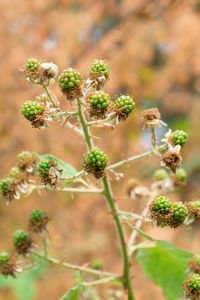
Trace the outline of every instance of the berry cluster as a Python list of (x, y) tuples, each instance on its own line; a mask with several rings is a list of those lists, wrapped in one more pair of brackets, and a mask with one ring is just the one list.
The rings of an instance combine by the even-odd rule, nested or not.
[(46, 176), (48, 173), (51, 167), (51, 165), (50, 161), (44, 161), (44, 160), (40, 162), (38, 166), (38, 170), (41, 176)]
[(183, 287), (187, 298), (188, 298), (192, 300), (198, 300), (200, 296), (200, 275), (195, 273), (193, 274), (183, 282)]
[(104, 75), (107, 79), (109, 75), (109, 69), (108, 65), (102, 60), (96, 59), (93, 62), (93, 63), (90, 70), (90, 76), (93, 77), (100, 77)]
[(0, 254), (0, 265), (4, 264), (9, 261), (9, 256), (7, 252), (3, 252), (1, 253)]
[(191, 289), (191, 292), (194, 292), (200, 289), (200, 275), (198, 274), (193, 274), (191, 278), (188, 280), (187, 287)]
[(29, 58), (26, 63), (26, 70), (33, 72), (36, 72), (37, 71), (40, 64), (40, 63), (37, 59), (31, 58)]
[(171, 138), (172, 136), (173, 143), (176, 145), (184, 146), (188, 139), (188, 135), (185, 131), (181, 130), (177, 130), (173, 132)]
[(48, 216), (41, 210), (39, 209), (33, 209), (30, 215), (28, 223), (29, 230), (30, 230), (36, 233), (39, 233), (46, 229), (47, 224), (49, 220)]
[(119, 115), (126, 118), (133, 110), (135, 107), (135, 103), (131, 97), (129, 96), (122, 95), (116, 100), (114, 104), (114, 108), (119, 112)]
[(13, 183), (11, 179), (9, 177), (0, 181), (0, 187), (3, 194), (8, 192), (10, 187), (12, 184)]
[(97, 91), (90, 99), (90, 104), (96, 108), (102, 110), (106, 110), (109, 105), (110, 101), (110, 99), (109, 95), (105, 93), (102, 91)]
[(9, 173), (9, 176), (12, 178), (16, 178), (20, 176), (20, 171), (18, 167), (15, 167), (11, 168), (11, 169)]
[(188, 214), (188, 211), (186, 206), (181, 202), (177, 202), (173, 204), (173, 220), (178, 223), (180, 224), (181, 223), (184, 221)]
[(161, 195), (159, 196), (157, 196), (154, 200), (153, 205), (154, 203), (154, 208), (155, 212), (162, 214), (167, 214), (170, 210), (172, 205), (170, 200), (166, 197)]
[(32, 246), (32, 240), (25, 231), (21, 230), (18, 230), (14, 233), (13, 238), (13, 242), (17, 253), (20, 254), (26, 255), (29, 251)]
[(84, 164), (84, 169), (89, 173), (93, 173), (97, 179), (103, 176), (104, 170), (107, 165), (108, 161), (108, 159), (104, 153), (104, 152), (98, 149), (92, 149), (88, 154)]
[(38, 223), (42, 218), (46, 216), (46, 215), (42, 210), (38, 209), (33, 209), (30, 216), (30, 220), (33, 222)]
[(59, 87), (60, 87), (63, 93), (65, 93), (69, 91), (71, 91), (75, 89), (79, 86), (80, 86), (81, 81), (81, 77), (80, 73), (75, 70), (76, 69), (69, 68), (64, 70), (63, 71), (58, 78)]
[(43, 110), (42, 106), (38, 103), (33, 101), (27, 101), (29, 102), (25, 102), (22, 106), (21, 108), (21, 112), (25, 117), (25, 118), (31, 121), (33, 121), (37, 116), (38, 115), (42, 115), (44, 110)]

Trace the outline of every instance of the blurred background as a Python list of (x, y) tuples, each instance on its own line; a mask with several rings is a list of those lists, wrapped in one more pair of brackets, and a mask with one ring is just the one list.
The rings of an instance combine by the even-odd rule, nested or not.
[[(33, 129), (27, 120), (20, 115), (20, 105), (44, 91), (38, 86), (29, 87), (19, 70), (30, 56), (56, 63), (61, 71), (65, 68), (71, 66), (79, 70), (86, 79), (91, 64), (94, 58), (106, 59), (110, 67), (110, 79), (105, 88), (114, 100), (121, 93), (132, 95), (136, 102), (136, 110), (126, 122), (121, 122), (114, 130), (94, 128), (93, 134), (102, 138), (95, 141), (108, 155), (112, 163), (127, 156), (140, 153), (150, 148), (150, 132), (142, 132), (141, 110), (155, 106), (160, 109), (163, 119), (171, 129), (183, 129), (189, 133), (189, 141), (183, 149), (183, 165), (189, 176), (186, 186), (169, 195), (172, 199), (186, 201), (199, 196), (200, 190), (200, 137), (199, 133), (200, 99), (200, 0), (159, 0), (155, 1), (143, 0), (89, 0), (85, 1), (61, 0), (26, 1), (0, 0), (1, 17), (0, 22), (0, 154), (0, 178), (6, 177), (11, 167), (15, 165), (17, 154), (23, 150), (35, 151), (40, 154), (51, 153), (68, 162), (80, 170), (82, 158), (85, 148), (83, 141), (74, 133), (55, 124), (44, 130)], [(26, 221), (33, 207), (42, 209), (52, 218), (49, 226), (52, 256), (60, 258), (65, 256), (66, 261), (77, 264), (92, 263), (99, 259), (103, 264), (103, 269), (121, 272), (121, 255), (112, 218), (102, 197), (93, 195), (74, 195), (41, 191), (40, 195), (35, 192), (29, 198), (13, 201), (8, 207), (1, 201), (0, 210), (0, 251), (12, 251), (12, 233), (19, 228), (26, 228)], [(36, 271), (17, 281), (7, 283), (0, 278), (0, 300), (56, 300), (74, 284), (72, 272), (58, 267), (48, 266)], [(119, 198), (118, 204), (122, 210), (141, 212), (144, 206), (144, 202), (131, 200), (127, 193), (127, 179), (132, 178), (143, 181), (148, 187), (152, 182), (152, 174), (159, 165), (159, 159), (154, 157), (141, 160), (120, 169), (125, 175), (121, 183), (112, 182), (115, 195)], [(195, 223), (190, 230), (180, 228), (176, 230), (161, 229), (149, 225), (144, 229), (155, 238), (168, 240), (178, 247), (194, 253), (200, 253), (199, 240), (200, 236), (199, 225)], [(160, 288), (151, 281), (146, 279), (137, 262), (133, 258), (133, 282), (135, 289), (136, 299), (165, 299)], [(94, 300), (103, 299), (126, 299), (114, 285), (100, 287), (82, 298)], [(53, 90), (60, 100), (63, 109), (71, 109), (55, 84)], [(158, 131), (159, 137), (164, 134), (165, 128)], [(116, 297), (110, 295), (116, 291)]]

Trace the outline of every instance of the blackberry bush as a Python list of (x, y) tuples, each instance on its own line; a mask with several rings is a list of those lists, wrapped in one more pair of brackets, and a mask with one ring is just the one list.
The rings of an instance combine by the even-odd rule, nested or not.
[(185, 131), (181, 130), (177, 130), (173, 132), (172, 135), (172, 139), (174, 144), (177, 145), (184, 146), (188, 139), (188, 135)]

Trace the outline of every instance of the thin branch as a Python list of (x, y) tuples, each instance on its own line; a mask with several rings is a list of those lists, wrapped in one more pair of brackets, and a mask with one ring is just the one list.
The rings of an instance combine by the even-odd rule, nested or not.
[(42, 83), (42, 87), (43, 87), (46, 93), (46, 94), (53, 106), (53, 107), (57, 107), (58, 106), (56, 102), (57, 102), (51, 94), (51, 93), (48, 88), (44, 83)]
[(56, 188), (49, 186), (42, 185), (40, 186), (35, 186), (31, 189), (34, 190), (41, 190), (58, 191), (74, 193), (82, 193), (99, 194), (103, 194), (103, 191), (99, 189), (93, 189), (77, 188), (63, 188), (65, 189)]
[(103, 276), (111, 276), (116, 278), (120, 278), (120, 276), (119, 275), (104, 271), (92, 269), (93, 268), (89, 268), (82, 266), (80, 266), (72, 264), (66, 262), (62, 262), (62, 260), (58, 260), (54, 258), (47, 256), (46, 257), (42, 254), (38, 252), (34, 251), (31, 252), (36, 256), (40, 258), (56, 265), (61, 266), (68, 269), (74, 270), (78, 270), (82, 272), (88, 273), (102, 277)]
[(141, 220), (143, 222), (148, 223), (152, 223), (152, 220), (148, 218), (144, 218), (143, 216), (138, 215), (134, 213), (122, 211), (119, 211), (118, 214), (120, 216), (123, 218), (123, 217), (127, 219), (134, 220)]
[(101, 120), (99, 120), (95, 121), (87, 122), (87, 126), (94, 126), (102, 124), (110, 121), (116, 117), (116, 114), (113, 115), (105, 119)]

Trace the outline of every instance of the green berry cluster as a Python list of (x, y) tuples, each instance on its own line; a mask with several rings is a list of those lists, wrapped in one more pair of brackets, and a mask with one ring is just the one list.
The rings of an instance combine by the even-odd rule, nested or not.
[(131, 97), (129, 96), (128, 96), (123, 95), (119, 97), (115, 102), (114, 107), (117, 108), (122, 108), (122, 112), (127, 115), (129, 115), (135, 107), (135, 103)]
[(188, 279), (187, 286), (187, 287), (192, 290), (190, 291), (194, 293), (200, 289), (200, 275), (198, 274), (193, 274), (189, 280)]
[(0, 188), (2, 192), (3, 193), (7, 193), (9, 191), (9, 187), (12, 183), (12, 181), (9, 177), (0, 181)]
[(200, 265), (200, 255), (196, 255), (192, 258)]
[(31, 222), (36, 223), (40, 222), (42, 218), (46, 217), (46, 215), (42, 210), (38, 209), (33, 209), (30, 215), (30, 218)]
[(4, 252), (0, 253), (0, 265), (1, 265), (9, 261), (9, 257), (10, 258), (7, 252)]
[(31, 58), (29, 58), (26, 63), (26, 69), (32, 72), (36, 72), (40, 64), (40, 63), (37, 59)]
[(26, 233), (22, 230), (18, 230), (14, 233), (13, 237), (13, 241), (14, 245), (20, 247), (24, 241), (28, 239), (28, 234)]
[(96, 59), (93, 62), (93, 63), (90, 70), (90, 75), (93, 76), (99, 76), (99, 77), (104, 75), (107, 79), (109, 75), (109, 69), (108, 65), (102, 60)]
[(196, 200), (196, 201), (189, 202), (190, 205), (196, 208), (200, 211), (200, 200)]
[(104, 152), (98, 149), (94, 149), (89, 152), (87, 157), (86, 164), (94, 169), (104, 169), (106, 167), (108, 160), (108, 159), (104, 153)]
[(182, 223), (188, 214), (188, 211), (185, 205), (181, 202), (177, 202), (173, 204), (173, 219), (175, 222)]
[(186, 171), (182, 168), (178, 168), (176, 171), (175, 177), (179, 180), (181, 181), (185, 181), (187, 177), (187, 175)]
[(110, 102), (110, 98), (108, 94), (107, 94), (102, 91), (98, 91), (91, 97), (90, 102), (90, 104), (96, 108), (98, 109), (102, 109), (104, 110), (108, 107)]
[(75, 89), (80, 85), (81, 81), (81, 74), (74, 69), (70, 68), (64, 70), (63, 71), (58, 78), (59, 87), (60, 87), (63, 92), (66, 92), (71, 91)]
[(157, 169), (154, 174), (154, 176), (153, 174), (154, 179), (159, 180), (163, 180), (167, 178), (168, 176), (168, 174), (166, 170), (164, 169)]
[(25, 117), (25, 118), (31, 121), (33, 121), (36, 117), (37, 115), (41, 115), (43, 112), (44, 111), (40, 104), (36, 102), (32, 101), (27, 101), (29, 102), (25, 102), (22, 106), (21, 108), (21, 112)]
[(40, 162), (38, 166), (38, 170), (41, 176), (45, 176), (47, 174), (51, 167), (51, 165), (50, 161), (46, 161), (44, 160)]
[(11, 168), (11, 169), (9, 173), (9, 176), (12, 178), (17, 178), (19, 176), (20, 172), (19, 168), (18, 167), (15, 167)]
[(154, 208), (155, 212), (162, 214), (166, 214), (169, 213), (170, 210), (172, 205), (170, 200), (166, 197), (162, 195), (158, 196), (154, 199), (153, 205), (154, 203)]
[(172, 135), (172, 139), (176, 146), (177, 145), (184, 146), (188, 139), (188, 135), (185, 131), (181, 130), (177, 130), (173, 132)]

